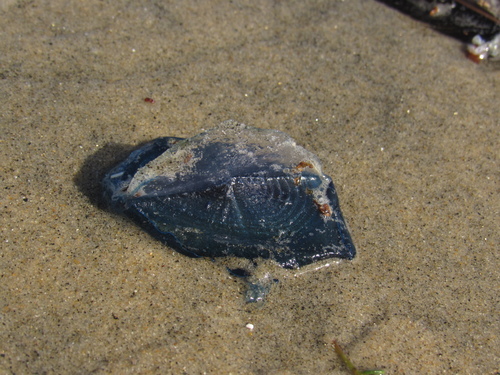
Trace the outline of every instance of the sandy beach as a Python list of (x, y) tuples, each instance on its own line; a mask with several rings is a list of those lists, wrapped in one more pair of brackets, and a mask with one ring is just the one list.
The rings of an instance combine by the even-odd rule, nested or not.
[[(465, 58), (463, 44), (376, 1), (359, 0), (249, 1), (138, 1), (132, 2), (55, 0), (43, 2), (5, 0), (0, 3), (0, 85), (1, 170), (0, 331), (0, 374), (349, 374), (333, 350), (332, 340), (337, 340), (360, 369), (384, 369), (386, 374), (497, 374), (500, 370), (499, 238), (500, 184), (500, 63), (476, 64)], [(358, 253), (353, 261), (332, 261), (288, 271), (266, 261), (259, 269), (278, 279), (263, 305), (244, 302), (245, 282), (229, 274), (222, 260), (188, 258), (152, 238), (131, 221), (102, 209), (100, 180), (105, 172), (140, 144), (161, 136), (190, 137), (229, 118), (256, 127), (283, 130), (321, 158), (324, 172), (332, 177)]]

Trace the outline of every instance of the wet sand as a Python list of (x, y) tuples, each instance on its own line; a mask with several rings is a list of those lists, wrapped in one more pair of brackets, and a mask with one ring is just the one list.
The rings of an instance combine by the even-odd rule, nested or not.
[[(143, 1), (123, 3), (96, 1), (52, 1), (48, 4), (9, 0), (0, 4), (0, 86), (2, 246), (0, 256), (0, 374), (120, 373), (199, 374), (348, 374), (334, 352), (331, 342), (337, 340), (360, 368), (384, 368), (387, 374), (495, 374), (499, 369), (499, 165), (500, 71), (497, 64), (476, 65), (465, 58), (461, 44), (375, 1)], [(358, 252), (354, 261), (330, 262), (330, 267), (284, 270), (269, 264), (261, 265), (279, 280), (262, 306), (244, 303), (245, 283), (229, 274), (220, 261), (187, 258), (153, 239), (132, 223), (101, 208), (98, 185), (102, 174), (135, 146), (159, 136), (191, 136), (231, 118), (256, 127), (282, 129), (321, 158), (326, 173), (332, 176)]]

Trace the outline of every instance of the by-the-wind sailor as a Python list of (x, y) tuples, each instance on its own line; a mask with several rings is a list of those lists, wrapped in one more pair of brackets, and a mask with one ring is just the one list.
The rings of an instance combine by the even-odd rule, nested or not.
[(233, 256), (249, 258), (272, 258), (283, 267), (295, 268), (323, 259), (334, 257), (352, 259), (355, 254), (355, 249), (340, 210), (337, 196), (331, 178), (322, 173), (320, 162), (314, 154), (297, 145), (293, 139), (281, 131), (255, 128), (229, 120), (215, 128), (188, 139), (168, 137), (156, 139), (135, 151), (124, 161), (109, 172), (103, 180), (104, 195), (111, 208), (130, 217), (156, 237), (185, 254), (210, 257)]

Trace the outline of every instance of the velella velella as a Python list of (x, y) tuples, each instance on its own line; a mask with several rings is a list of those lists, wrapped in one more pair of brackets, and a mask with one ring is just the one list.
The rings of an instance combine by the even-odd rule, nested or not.
[(414, 17), (431, 25), (436, 29), (446, 34), (467, 40), (467, 56), (477, 63), (488, 58), (497, 59), (500, 55), (500, 0), (379, 0), (392, 6)]
[(288, 135), (280, 131), (252, 127), (229, 119), (216, 127), (191, 138), (164, 137), (156, 139), (134, 151), (122, 162), (108, 172), (103, 179), (104, 197), (111, 209), (132, 219), (154, 236), (184, 254), (193, 256), (216, 257), (271, 258), (284, 268), (297, 268), (316, 261), (333, 257), (351, 259), (355, 256), (355, 248), (340, 209), (336, 192), (331, 178), (322, 173), (320, 160), (312, 153), (299, 145)]

